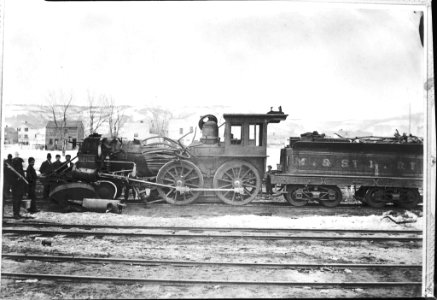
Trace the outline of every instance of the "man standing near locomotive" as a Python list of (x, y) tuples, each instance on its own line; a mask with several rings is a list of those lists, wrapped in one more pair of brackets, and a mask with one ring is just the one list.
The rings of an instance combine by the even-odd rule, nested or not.
[(61, 171), (59, 170), (62, 165), (61, 160), (60, 162), (61, 156), (62, 155), (57, 154), (55, 157), (56, 160), (55, 161), (53, 164), (53, 171), (57, 172)]
[(15, 171), (13, 174), (11, 181), (12, 186), (13, 208), (13, 215), (14, 219), (21, 219), (20, 211), (21, 203), (24, 193), (26, 181), (24, 172), (23, 167), (24, 160), (18, 156), (18, 152), (16, 152), (16, 157), (12, 161), (12, 166)]
[(68, 154), (65, 156), (66, 160), (66, 161), (62, 163), (62, 167), (58, 170), (58, 173), (65, 174), (71, 172), (74, 168), (75, 163), (71, 162), (71, 155)]
[(5, 198), (10, 195), (11, 189), (11, 180), (13, 175), (11, 170), (10, 170), (8, 166), (12, 167), (12, 154), (8, 154), (8, 158), (4, 161), (4, 165), (3, 182), (3, 199), (7, 199)]
[(268, 166), (268, 170), (265, 174), (264, 181), (265, 181), (266, 189), (266, 194), (268, 198), (269, 199), (270, 199), (272, 194), (273, 194), (271, 180), (272, 166), (270, 165)]
[(29, 157), (28, 162), (28, 167), (26, 171), (26, 176), (28, 183), (28, 196), (31, 200), (31, 204), (29, 209), (28, 212), (32, 214), (40, 211), (36, 208), (36, 197), (35, 193), (37, 176), (36, 172), (34, 168), (35, 160), (33, 157)]
[[(47, 160), (43, 162), (40, 168), (41, 175), (46, 176), (53, 172), (53, 165), (51, 161), (51, 157), (52, 158), (50, 153), (48, 153), (47, 156)], [(48, 179), (45, 179), (43, 185), (44, 185), (43, 196), (44, 199), (48, 199), (49, 198), (50, 186)]]

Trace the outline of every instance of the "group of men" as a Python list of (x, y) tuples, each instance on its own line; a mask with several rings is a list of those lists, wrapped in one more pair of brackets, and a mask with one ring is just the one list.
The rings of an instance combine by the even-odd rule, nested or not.
[[(13, 216), (16, 220), (22, 218), (20, 211), (21, 202), (26, 192), (31, 202), (28, 212), (32, 214), (39, 212), (36, 206), (36, 195), (35, 191), (36, 187), (36, 182), (38, 177), (34, 167), (35, 163), (35, 159), (32, 157), (28, 157), (28, 166), (25, 173), (23, 166), (24, 161), (16, 151), (14, 159), (10, 153), (4, 163), (4, 183), (3, 198), (7, 197), (9, 193), (12, 193), (13, 205)], [(56, 154), (56, 161), (52, 163), (51, 160), (51, 154), (47, 153), (47, 160), (42, 163), (40, 170), (42, 176), (47, 176), (54, 173), (62, 173), (67, 172), (73, 169), (74, 165), (71, 161), (71, 156), (66, 154), (66, 162), (60, 162), (61, 156)], [(50, 191), (50, 184), (48, 180), (44, 184), (43, 198), (48, 200)]]

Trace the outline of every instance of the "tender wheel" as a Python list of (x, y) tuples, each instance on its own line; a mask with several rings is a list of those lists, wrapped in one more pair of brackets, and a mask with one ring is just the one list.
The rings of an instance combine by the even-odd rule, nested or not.
[(288, 193), (284, 194), (284, 198), (293, 206), (298, 206), (296, 207), (305, 206), (308, 202), (308, 200), (304, 198), (304, 194), (303, 187), (299, 186), (288, 186), (287, 188), (287, 192)]
[(213, 181), (213, 187), (216, 189), (224, 189), (243, 188), (243, 193), (239, 193), (233, 191), (215, 192), (219, 199), (228, 204), (235, 205), (243, 205), (252, 201), (258, 194), (261, 189), (261, 180), (258, 170), (250, 163), (239, 160), (234, 160), (225, 163), (219, 167), (214, 176)]
[(396, 204), (403, 208), (407, 209), (411, 209), (417, 206), (417, 205), (420, 200), (420, 195), (417, 189), (404, 189), (403, 191), (402, 189), (400, 196), (400, 200)]
[(370, 206), (374, 208), (381, 208), (385, 206), (387, 202), (385, 200), (385, 194), (383, 189), (379, 188), (370, 188), (366, 193), (365, 198), (364, 198), (366, 203)]
[(332, 186), (328, 187), (319, 187), (320, 191), (321, 189), (322, 191), (319, 196), (321, 201), (320, 202), (323, 206), (328, 207), (335, 207), (339, 205), (342, 199), (342, 193), (340, 189), (336, 186)]
[(157, 183), (173, 186), (172, 188), (166, 187), (158, 187), (157, 190), (161, 197), (169, 203), (179, 205), (189, 204), (197, 199), (201, 192), (187, 191), (189, 192), (180, 192), (176, 190), (177, 186), (181, 187), (198, 188), (202, 188), (204, 183), (203, 176), (200, 170), (196, 165), (189, 161), (183, 160), (178, 161), (171, 161), (165, 164), (159, 171), (157, 177)]

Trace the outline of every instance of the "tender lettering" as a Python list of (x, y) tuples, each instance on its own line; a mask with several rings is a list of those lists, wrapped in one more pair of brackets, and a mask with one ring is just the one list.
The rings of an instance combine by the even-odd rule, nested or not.
[(397, 168), (400, 169), (405, 169), (405, 164), (403, 162), (399, 161), (397, 165)]
[(410, 162), (411, 170), (414, 170), (415, 168), (416, 163), (414, 162)]
[(322, 166), (325, 167), (330, 167), (331, 165), (331, 164), (329, 159), (323, 159)]
[(341, 162), (341, 167), (344, 168), (348, 168), (349, 166), (349, 160), (345, 159), (344, 158)]

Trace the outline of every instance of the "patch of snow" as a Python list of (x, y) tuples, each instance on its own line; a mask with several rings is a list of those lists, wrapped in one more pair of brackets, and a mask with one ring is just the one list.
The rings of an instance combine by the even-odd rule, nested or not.
[(49, 212), (41, 212), (34, 215), (36, 221), (41, 220), (41, 221), (72, 224), (80, 224), (103, 225), (109, 224), (114, 225), (165, 226), (181, 226), (222, 227), (246, 227), (269, 228), (301, 228), (354, 229), (387, 230), (399, 230), (406, 229), (419, 230), (423, 229), (423, 217), (417, 217), (416, 223), (396, 224), (389, 220), (381, 218), (381, 215), (359, 216), (305, 216), (293, 218), (278, 216), (236, 215), (228, 215), (209, 217), (154, 217), (96, 213), (92, 212), (62, 214)]

